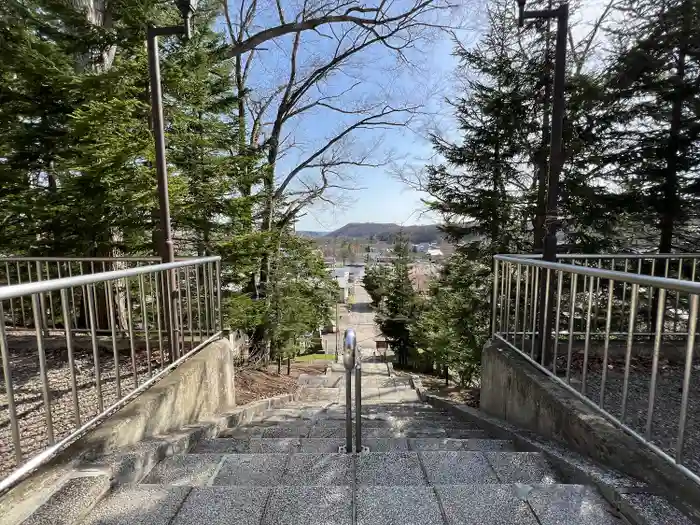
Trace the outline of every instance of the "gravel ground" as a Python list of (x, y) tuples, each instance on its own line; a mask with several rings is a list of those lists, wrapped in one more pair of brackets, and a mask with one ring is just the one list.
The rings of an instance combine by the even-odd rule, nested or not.
[[(666, 360), (661, 360), (659, 364), (651, 435), (653, 443), (675, 458), (676, 452), (677, 436), (679, 427), (684, 365)], [(627, 425), (641, 434), (645, 436), (649, 400), (652, 360), (645, 356), (633, 356), (631, 361), (626, 413), (624, 421)], [(682, 461), (692, 471), (700, 474), (700, 382), (697, 377), (700, 370), (700, 360), (695, 357), (692, 368)], [(621, 418), (621, 413), (624, 379), (624, 358), (614, 357), (608, 363), (603, 408), (616, 417)], [(600, 404), (602, 373), (602, 358), (589, 356), (588, 369), (586, 376), (586, 396), (597, 404)], [(582, 384), (583, 353), (576, 353), (572, 360), (571, 385), (580, 391)], [(566, 365), (565, 358), (558, 359), (558, 368), (561, 376)]]
[[(46, 416), (38, 355), (34, 338), (28, 335), (16, 335), (8, 334), (8, 343), (15, 403), (20, 432), (23, 460), (27, 460), (48, 445)], [(63, 336), (49, 336), (44, 339), (54, 437), (56, 441), (68, 436), (76, 427), (75, 412), (71, 384), (71, 375)], [(94, 360), (90, 337), (76, 336), (74, 342), (75, 371), (80, 420), (82, 425), (100, 412), (94, 370)], [(0, 479), (17, 465), (10, 425), (7, 394), (4, 378), (0, 374)], [(115, 363), (110, 338), (98, 338), (103, 408), (107, 408), (118, 400)], [(126, 395), (134, 389), (134, 372), (128, 339), (120, 339), (118, 343), (121, 396)], [(135, 340), (136, 374), (139, 386), (149, 378), (149, 362), (146, 350), (145, 340)], [(157, 339), (150, 342), (151, 356), (151, 375), (161, 369), (161, 355)], [(164, 358), (167, 366), (168, 356), (167, 349)], [(186, 351), (192, 343), (186, 342)]]
[[(47, 428), (38, 356), (34, 336), (9, 334), (8, 338), (14, 395), (24, 462), (49, 445), (46, 433)], [(70, 434), (76, 427), (70, 372), (63, 336), (45, 338), (45, 348), (54, 436), (57, 441)], [(237, 404), (243, 404), (267, 397), (295, 391), (300, 373), (322, 373), (326, 364), (293, 363), (290, 376), (278, 376), (274, 365), (265, 370), (242, 370), (237, 375)], [(75, 367), (80, 419), (82, 424), (98, 414), (98, 397), (95, 383), (93, 353), (90, 338), (74, 337)], [(0, 373), (0, 480), (17, 466), (9, 418), (8, 402), (4, 379)], [(101, 389), (104, 409), (117, 401), (116, 367), (110, 339), (99, 338), (99, 356), (101, 375)], [(128, 338), (118, 341), (119, 357), (119, 371), (122, 397), (134, 389), (134, 374)], [(140, 385), (149, 378), (148, 362), (145, 340), (136, 340), (135, 345), (137, 378)], [(151, 354), (151, 372), (154, 374), (161, 369), (158, 340), (150, 342)], [(168, 363), (167, 349), (163, 359)], [(187, 351), (192, 343), (186, 342)]]

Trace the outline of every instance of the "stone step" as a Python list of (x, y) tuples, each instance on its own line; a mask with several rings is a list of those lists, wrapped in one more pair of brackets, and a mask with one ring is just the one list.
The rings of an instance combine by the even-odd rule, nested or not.
[[(340, 446), (345, 445), (345, 438), (285, 438), (275, 439), (257, 438), (245, 439), (223, 438), (201, 440), (190, 453), (337, 453)], [(370, 452), (414, 451), (516, 451), (512, 441), (487, 439), (414, 438), (367, 438), (363, 440), (362, 445), (369, 447)]]
[[(96, 494), (90, 494), (94, 506), (83, 519), (81, 514), (50, 499), (24, 523), (86, 525), (145, 525), (155, 524), (192, 525), (228, 523), (259, 525), (294, 525), (300, 523), (327, 523), (335, 525), (352, 525), (352, 486), (321, 486), (279, 485), (275, 487), (255, 486), (177, 486), (157, 484), (122, 485), (100, 500)], [(590, 487), (570, 484), (527, 484), (443, 484), (432, 487), (410, 486), (357, 486), (355, 497), (356, 523), (361, 524), (485, 524), (552, 525), (560, 523), (575, 525), (624, 525), (613, 508)], [(674, 516), (668, 523), (688, 523), (683, 516)]]
[(371, 452), (357, 456), (334, 453), (256, 454), (214, 454), (210, 453), (174, 455), (157, 464), (142, 481), (147, 484), (164, 484), (174, 486), (234, 485), (239, 486), (315, 486), (350, 485), (354, 478), (358, 484), (376, 486), (518, 483), (523, 484), (553, 484), (559, 481), (559, 476), (539, 453), (491, 451), (426, 451), (420, 452), (404, 451), (400, 452)]
[[(265, 438), (345, 438), (346, 433), (345, 422), (341, 420), (314, 421), (273, 423), (256, 423), (239, 427), (226, 429), (219, 433), (219, 438), (236, 438), (240, 439)], [(488, 437), (484, 431), (468, 424), (444, 425), (429, 425), (422, 422), (410, 422), (395, 425), (381, 421), (363, 421), (362, 430), (363, 436), (369, 438), (450, 438), (463, 439)]]
[[(357, 525), (400, 524), (442, 525), (467, 524), (552, 525), (562, 523), (573, 525), (624, 525), (609, 504), (588, 486), (563, 484), (523, 486), (512, 484), (465, 484), (430, 487), (390, 486), (358, 487), (355, 499)], [(253, 487), (227, 486), (201, 487), (176, 487), (160, 485), (128, 485), (119, 488), (98, 504), (80, 525), (106, 525), (161, 524), (184, 525), (218, 524), (291, 525), (302, 523), (345, 525), (353, 525), (352, 490), (350, 486), (310, 487), (303, 486)]]

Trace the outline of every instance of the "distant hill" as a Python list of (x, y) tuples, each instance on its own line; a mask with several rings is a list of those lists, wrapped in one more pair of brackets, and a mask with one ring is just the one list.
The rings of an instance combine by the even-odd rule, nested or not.
[(436, 225), (426, 225), (402, 226), (392, 223), (350, 223), (332, 232), (325, 234), (324, 237), (341, 238), (366, 239), (372, 239), (380, 241), (391, 242), (401, 233), (414, 243), (431, 242), (438, 242), (443, 236)]
[(297, 231), (296, 234), (303, 237), (312, 238), (324, 237), (324, 236), (328, 235), (329, 232), (316, 231)]

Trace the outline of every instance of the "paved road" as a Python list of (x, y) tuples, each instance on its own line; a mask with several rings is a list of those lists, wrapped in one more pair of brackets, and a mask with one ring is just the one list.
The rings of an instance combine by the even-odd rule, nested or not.
[[(358, 347), (363, 350), (363, 355), (370, 355), (375, 348), (374, 338), (381, 334), (374, 321), (374, 313), (371, 307), (371, 298), (361, 284), (356, 283), (354, 287), (354, 303), (348, 312), (345, 305), (341, 305), (339, 318), (339, 344), (342, 345), (342, 334), (346, 328), (351, 327), (355, 329), (357, 335)], [(323, 337), (326, 350), (326, 353), (332, 354), (335, 352), (336, 338), (336, 334), (325, 334)]]

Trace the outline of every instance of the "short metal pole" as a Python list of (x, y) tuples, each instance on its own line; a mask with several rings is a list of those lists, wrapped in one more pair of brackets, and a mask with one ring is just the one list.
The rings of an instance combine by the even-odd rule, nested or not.
[(346, 368), (346, 452), (351, 453), (353, 449), (352, 434), (352, 368)]
[[(350, 454), (353, 450), (352, 441), (352, 373), (356, 366), (356, 335), (354, 329), (349, 328), (345, 331), (344, 338), (344, 352), (343, 359), (346, 372), (346, 452)], [(356, 409), (359, 410), (359, 401)]]
[(362, 450), (361, 425), (361, 385), (362, 373), (361, 360), (356, 357), (355, 370), (355, 412), (356, 416), (355, 425), (355, 452), (359, 454)]

